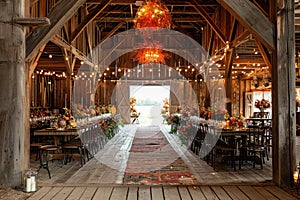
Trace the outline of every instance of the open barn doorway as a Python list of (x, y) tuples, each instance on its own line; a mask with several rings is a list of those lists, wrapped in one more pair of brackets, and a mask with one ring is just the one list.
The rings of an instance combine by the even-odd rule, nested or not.
[(135, 106), (136, 111), (139, 115), (138, 120), (139, 123), (143, 125), (161, 125), (163, 122), (162, 111), (165, 98), (169, 100), (170, 96), (170, 86), (168, 85), (131, 85), (130, 88), (130, 98), (135, 98), (136, 100)]

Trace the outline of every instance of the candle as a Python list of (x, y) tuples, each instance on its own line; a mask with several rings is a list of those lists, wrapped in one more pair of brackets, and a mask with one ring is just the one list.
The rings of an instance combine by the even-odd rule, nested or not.
[(26, 187), (25, 191), (27, 192), (31, 192), (31, 184), (32, 186), (31, 181), (31, 177), (26, 177)]
[(31, 176), (30, 181), (31, 179), (31, 192), (35, 192), (36, 190), (36, 183), (35, 176)]

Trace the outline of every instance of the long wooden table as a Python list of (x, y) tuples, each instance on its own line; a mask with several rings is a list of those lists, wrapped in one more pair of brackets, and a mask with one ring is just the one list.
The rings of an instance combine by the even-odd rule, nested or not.
[(79, 135), (79, 130), (75, 128), (70, 129), (58, 130), (60, 129), (50, 128), (44, 128), (46, 129), (36, 130), (34, 132), (34, 136), (53, 136), (54, 141), (54, 145), (58, 145), (62, 142), (60, 141), (66, 142), (68, 139), (68, 137), (74, 136), (74, 137)]

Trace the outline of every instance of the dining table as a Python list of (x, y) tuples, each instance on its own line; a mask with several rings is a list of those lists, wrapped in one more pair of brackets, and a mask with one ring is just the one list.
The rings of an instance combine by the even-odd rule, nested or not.
[(34, 136), (52, 136), (54, 141), (54, 145), (55, 145), (59, 146), (60, 144), (69, 140), (74, 137), (79, 136), (79, 130), (76, 128), (61, 129), (51, 128), (43, 128), (45, 129), (35, 130), (34, 132)]
[(220, 132), (220, 138), (224, 140), (229, 146), (232, 146), (237, 147), (237, 145), (245, 145), (247, 141), (247, 138), (249, 134), (249, 128), (245, 127), (241, 127), (237, 128), (223, 128), (219, 130)]

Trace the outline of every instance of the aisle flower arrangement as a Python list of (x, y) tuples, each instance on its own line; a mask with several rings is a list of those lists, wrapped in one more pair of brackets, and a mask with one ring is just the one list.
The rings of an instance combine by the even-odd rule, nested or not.
[(163, 118), (165, 119), (170, 115), (169, 110), (169, 98), (168, 100), (167, 98), (163, 100), (163, 108), (161, 112)]
[(104, 120), (100, 120), (99, 125), (100, 123), (101, 131), (108, 139), (110, 139), (116, 135), (119, 130), (119, 126), (123, 127), (124, 126), (123, 122), (119, 120), (112, 117)]
[(131, 97), (130, 100), (130, 116), (133, 117), (139, 116), (138, 115), (136, 108), (135, 109), (136, 101), (137, 101), (135, 97)]
[(169, 133), (172, 134), (176, 133), (179, 125), (180, 125), (181, 121), (181, 118), (179, 114), (170, 114), (167, 119), (167, 124), (171, 125), (171, 129)]
[(189, 135), (189, 133), (192, 133), (193, 132), (191, 123), (187, 123), (186, 125), (178, 127), (178, 135), (182, 143), (182, 144), (187, 145), (187, 139)]

